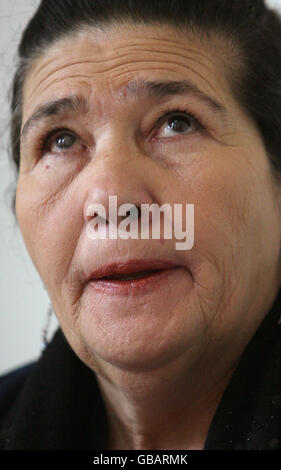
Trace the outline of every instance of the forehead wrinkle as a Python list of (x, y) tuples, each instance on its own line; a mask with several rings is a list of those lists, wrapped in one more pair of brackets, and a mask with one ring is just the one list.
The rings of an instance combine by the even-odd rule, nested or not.
[[(89, 79), (91, 80), (93, 78), (92, 75), (82, 74), (81, 73), (79, 74), (60, 77), (55, 78), (52, 82), (48, 83), (45, 87), (41, 89), (40, 90), (40, 87), (38, 92), (41, 96), (41, 94), (45, 93), (45, 91), (53, 86), (58, 83), (62, 83), (70, 79), (74, 78), (83, 79), (81, 80)], [(38, 89), (34, 89), (32, 93), (36, 93)], [(32, 94), (30, 97), (31, 101), (32, 99)], [(90, 87), (90, 85), (88, 82), (88, 87)], [(96, 73), (100, 73), (102, 72), (98, 72)], [(85, 84), (84, 87), (86, 84), (85, 82)]]
[[(216, 71), (218, 65), (215, 59), (215, 56), (219, 62), (220, 61), (223, 66), (224, 62), (221, 58), (219, 54), (215, 55), (213, 52), (213, 45), (211, 48), (208, 42), (202, 45), (200, 38), (196, 35), (192, 35), (184, 34), (184, 37), (178, 30), (173, 28), (173, 32), (176, 34), (180, 34), (179, 38), (176, 42), (170, 39), (155, 37), (149, 37), (150, 40), (155, 40), (157, 43), (157, 50), (149, 48), (150, 46), (146, 45), (146, 42), (142, 38), (134, 37), (135, 45), (127, 44), (116, 47), (111, 41), (112, 49), (118, 53), (122, 49), (132, 49), (136, 46), (145, 46), (142, 48), (142, 52), (163, 53), (167, 56), (167, 54), (172, 54), (181, 58), (185, 60), (196, 60), (193, 56), (193, 58), (186, 54), (191, 54), (203, 57), (206, 60), (213, 66)], [(205, 47), (203, 52), (196, 47), (192, 47), (188, 45), (181, 45), (180, 40), (190, 40), (195, 41), (199, 44), (199, 48)], [(205, 66), (207, 69), (207, 65), (202, 62), (198, 61), (201, 66)], [(220, 45), (223, 42), (221, 38), (218, 37)], [(162, 41), (165, 45), (158, 46)], [(164, 50), (159, 50), (160, 47)], [(110, 40), (108, 37), (107, 35), (107, 39)]]
[[(216, 61), (212, 58), (211, 54), (202, 54), (202, 52), (198, 50), (193, 48), (180, 46), (170, 47), (171, 50), (169, 50), (169, 46), (171, 46), (170, 41), (168, 48), (163, 46), (163, 51), (158, 46), (157, 50), (146, 47), (142, 48), (142, 53), (146, 53), (146, 52), (150, 53), (165, 54), (165, 56), (169, 55), (173, 55), (181, 58), (185, 60), (189, 60), (198, 61), (199, 64), (208, 67), (203, 62), (191, 56), (194, 55), (198, 56), (209, 62), (213, 67), (217, 67)], [(125, 46), (118, 48), (113, 49), (117, 52), (121, 49), (124, 48), (130, 49), (134, 49), (134, 44), (129, 46)], [(119, 53), (117, 57), (123, 58), (122, 57)]]
[[(185, 78), (186, 76), (186, 71), (193, 73), (199, 77), (202, 81), (206, 83), (211, 90), (217, 95), (218, 95), (223, 105), (225, 101), (220, 95), (219, 90), (216, 89), (209, 80), (196, 70), (190, 67), (187, 68), (186, 66), (179, 64), (177, 64), (179, 68), (183, 68), (185, 72)], [(143, 67), (140, 68), (140, 70), (149, 72), (150, 71), (157, 70), (161, 71), (162, 70), (167, 72), (168, 71), (174, 74), (178, 71), (172, 68), (170, 69), (166, 66), (174, 63), (167, 61), (165, 61), (165, 67), (159, 67), (159, 65), (152, 67), (148, 69)], [(123, 73), (119, 74), (117, 69), (112, 74), (113, 76), (111, 80), (113, 81), (117, 81), (122, 75), (131, 74), (133, 73), (133, 71), (129, 71), (127, 68)], [(185, 79), (183, 78), (182, 79), (178, 79), (175, 81), (180, 81)], [(155, 62), (152, 59), (151, 63)], [(141, 61), (136, 62), (139, 64)], [(146, 63), (150, 61), (145, 61)]]
[[(178, 41), (188, 41), (197, 42), (199, 45), (199, 47), (202, 47), (202, 42), (200, 38), (197, 34), (191, 34), (189, 32), (182, 34), (177, 28), (172, 28), (173, 34), (179, 35), (176, 40), (164, 38), (163, 37), (151, 36), (147, 37), (147, 39), (157, 42), (157, 47), (159, 47), (159, 43), (163, 42), (163, 51), (165, 53), (171, 48), (176, 51), (181, 50), (185, 52), (191, 52), (192, 54), (203, 55), (201, 51), (188, 45), (183, 45)], [(136, 46), (143, 46), (147, 47), (146, 43), (143, 39), (143, 37), (139, 37), (135, 36), (133, 45), (129, 44), (122, 44), (122, 42), (128, 41), (121, 39), (121, 43), (117, 48), (108, 35), (106, 35), (107, 40), (111, 43), (111, 49), (118, 52), (122, 49), (127, 48), (133, 48)], [(223, 41), (218, 37), (221, 43)], [(206, 46), (209, 47), (208, 41)], [(203, 46), (205, 47), (205, 43)], [(162, 24), (161, 27), (162, 30)], [(170, 30), (170, 24), (169, 27)], [(205, 57), (208, 58), (208, 56)]]
[[(55, 84), (55, 83), (62, 82), (68, 79), (75, 78), (93, 79), (92, 74), (81, 73), (77, 74), (73, 74), (61, 77), (57, 77), (51, 82), (47, 83), (45, 87), (39, 88), (43, 83), (50, 78), (52, 74), (59, 74), (64, 67), (59, 70), (55, 70), (55, 72), (51, 72), (39, 82), (37, 86), (33, 87), (32, 93), (30, 98), (32, 98), (32, 95), (37, 92), (41, 94), (45, 92), (47, 88), (48, 88)], [(189, 66), (188, 67), (182, 64), (177, 63), (176, 65), (179, 67), (183, 67), (185, 71), (189, 71), (200, 77), (203, 81), (207, 83), (214, 93), (218, 94), (218, 91), (212, 85), (203, 75), (193, 68)], [(126, 67), (126, 72), (127, 70), (128, 64), (121, 64), (114, 67), (114, 72), (112, 69), (111, 73), (120, 76), (119, 71)], [(155, 63), (155, 59), (147, 60), (140, 59), (135, 61), (134, 63), (139, 65), (145, 63)], [(99, 71), (96, 70), (94, 73), (95, 75), (108, 72), (108, 70), (104, 71), (105, 70)], [(165, 64), (171, 64), (175, 65), (174, 61), (169, 61), (165, 60)], [(158, 63), (155, 68), (160, 70)], [(73, 64), (68, 64), (66, 68), (70, 67)], [(142, 66), (140, 70), (145, 70)], [(175, 72), (175, 70), (172, 71)]]
[[(164, 55), (164, 62), (167, 63), (175, 63), (175, 65), (183, 66), (192, 70), (196, 73), (194, 69), (191, 69), (191, 67), (189, 67), (189, 63), (193, 63), (197, 64), (201, 67), (206, 69), (208, 73), (213, 73), (214, 69), (217, 65), (216, 63), (209, 60), (210, 64), (210, 65), (204, 63), (204, 61), (194, 58), (195, 57), (185, 55), (178, 52), (157, 51), (158, 52), (156, 52), (152, 50), (147, 50), (142, 52), (150, 52), (155, 54)], [(175, 56), (180, 58), (181, 59), (185, 62), (188, 64), (177, 62), (173, 60), (167, 60), (170, 54), (171, 55), (175, 58)], [(149, 62), (152, 60), (148, 59), (144, 59), (142, 56), (142, 59), (136, 59), (135, 61), (136, 63), (141, 61), (145, 62)], [(157, 57), (156, 59), (153, 59), (153, 61), (159, 60), (159, 62), (162, 62), (161, 58)], [(124, 56), (120, 56), (121, 59)]]
[[(51, 70), (43, 79), (48, 79), (51, 74), (55, 73), (59, 73), (61, 70), (78, 65), (78, 66), (84, 64), (88, 65), (105, 64), (105, 65), (109, 62), (120, 60), (126, 58), (129, 63), (130, 59), (130, 53), (126, 53), (128, 54), (120, 55), (120, 54), (116, 57), (112, 57), (101, 60), (97, 60), (82, 58), (80, 60), (76, 60), (69, 63), (64, 63), (66, 62), (61, 60), (62, 64), (55, 67), (55, 70)], [(199, 64), (200, 66), (204, 67), (209, 71), (211, 70), (204, 62), (200, 61), (195, 58), (177, 53), (173, 52), (169, 53), (168, 51), (162, 51), (144, 50), (143, 53), (147, 52), (161, 55), (164, 54), (165, 56), (165, 63), (166, 61), (167, 55), (177, 56), (185, 60), (189, 60)], [(35, 75), (38, 74), (40, 75), (45, 67), (39, 68), (35, 71)], [(133, 62), (144, 61), (149, 61), (149, 59), (140, 59), (134, 58)], [(55, 57), (53, 60), (48, 62), (48, 66), (53, 62), (57, 62)], [(161, 62), (161, 58), (158, 57), (153, 61), (158, 60)], [(135, 52), (131, 54), (135, 56)], [(121, 63), (120, 65), (126, 65)], [(103, 70), (107, 72), (107, 69)]]
[[(138, 46), (142, 45), (141, 51), (144, 52), (160, 53), (169, 54), (179, 55), (186, 58), (186, 54), (192, 54), (197, 55), (203, 57), (212, 62), (211, 58), (195, 48), (188, 47), (184, 46), (179, 46), (177, 43), (174, 47), (169, 40), (168, 46), (159, 46), (158, 44), (156, 50), (152, 45), (148, 45), (144, 42), (141, 44), (137, 44), (135, 43), (131, 45), (120, 46), (116, 47), (112, 46), (113, 51), (117, 53), (122, 49), (126, 49), (130, 52), (131, 48), (133, 50)], [(122, 57), (119, 53), (118, 56)]]
[[(37, 71), (35, 63), (35, 75), (44, 72), (44, 69), (49, 66), (54, 62), (55, 70), (52, 70), (45, 76), (39, 82), (38, 87), (43, 80), (47, 80), (53, 73), (60, 73), (60, 71), (69, 67), (82, 65), (83, 64), (90, 65), (88, 64), (96, 65), (101, 63), (105, 65), (109, 62), (119, 60), (123, 60), (126, 58), (129, 62), (130, 58), (130, 54), (128, 53), (120, 55), (120, 52), (116, 57), (107, 57), (100, 60), (94, 59), (91, 54), (91, 58), (84, 57), (82, 58), (73, 60), (71, 63), (65, 64), (65, 59), (61, 65), (57, 62), (57, 56), (53, 58), (48, 59), (38, 66)], [(167, 59), (167, 55), (171, 55), (179, 57), (185, 61), (197, 62), (200, 66), (206, 68), (208, 72), (211, 70), (204, 62), (197, 59), (186, 54), (194, 54), (202, 56), (201, 52), (195, 49), (191, 48), (179, 47), (178, 45), (170, 51), (166, 49), (162, 51), (143, 48), (141, 53), (151, 53), (158, 54), (158, 61), (159, 59), (159, 55), (165, 54), (165, 63)], [(135, 49), (136, 45), (125, 45), (115, 49), (114, 50), (119, 53), (119, 48), (131, 49)], [(209, 62), (213, 66), (217, 65), (212, 62), (209, 56), (203, 55), (204, 59)], [(179, 52), (179, 49), (182, 49), (182, 53)], [(107, 68), (111, 68), (111, 64), (107, 67)]]

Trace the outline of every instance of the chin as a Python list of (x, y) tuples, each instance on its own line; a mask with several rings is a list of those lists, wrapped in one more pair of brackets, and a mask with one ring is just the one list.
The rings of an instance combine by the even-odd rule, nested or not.
[(163, 368), (181, 359), (187, 362), (191, 361), (196, 350), (199, 350), (203, 340), (202, 333), (205, 329), (200, 325), (190, 322), (188, 328), (186, 323), (187, 332), (183, 326), (179, 327), (163, 332), (163, 327), (149, 329), (149, 325), (134, 330), (118, 329), (113, 328), (104, 330), (98, 330), (95, 328), (81, 328), (79, 333), (78, 348), (72, 347), (77, 350), (81, 360), (97, 372), (103, 368), (112, 367), (125, 371), (138, 372), (147, 372)]

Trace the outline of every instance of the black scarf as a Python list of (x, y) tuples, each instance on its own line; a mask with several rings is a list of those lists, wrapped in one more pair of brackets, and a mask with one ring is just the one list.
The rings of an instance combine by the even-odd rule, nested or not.
[[(103, 450), (107, 448), (108, 434), (106, 412), (95, 375), (90, 369), (83, 364), (69, 346), (60, 329), (59, 329), (41, 357), (31, 368), (27, 376), (8, 398), (5, 415), (0, 421), (0, 449), (11, 450), (76, 450), (80, 449)], [(281, 291), (273, 306), (245, 350), (237, 368), (226, 389), (211, 424), (204, 449), (281, 449), (281, 339), (279, 321), (281, 313)]]

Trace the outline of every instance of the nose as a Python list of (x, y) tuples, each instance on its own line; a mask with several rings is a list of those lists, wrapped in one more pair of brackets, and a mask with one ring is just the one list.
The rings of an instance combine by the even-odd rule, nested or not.
[[(86, 197), (84, 205), (84, 219), (86, 223), (98, 213), (92, 209), (98, 205), (103, 208), (107, 223), (110, 221), (119, 225), (120, 221), (130, 213), (140, 219), (141, 213), (141, 204), (153, 204), (152, 188), (150, 187), (147, 172), (151, 172), (151, 164), (145, 156), (133, 145), (129, 145), (126, 139), (121, 140), (119, 135), (104, 147), (97, 148), (94, 158), (90, 163), (87, 169), (87, 174), (84, 181), (87, 186)], [(109, 214), (113, 207), (117, 207), (117, 216), (120, 209), (122, 214), (114, 218)]]

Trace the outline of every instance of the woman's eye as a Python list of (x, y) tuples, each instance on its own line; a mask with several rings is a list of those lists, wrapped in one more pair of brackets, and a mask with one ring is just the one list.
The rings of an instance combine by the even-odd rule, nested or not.
[(196, 126), (191, 117), (179, 115), (175, 115), (168, 118), (165, 122), (161, 127), (158, 133), (157, 137), (172, 137), (178, 134), (187, 134), (193, 131), (196, 127)]
[(70, 149), (74, 145), (77, 140), (77, 138), (76, 137), (69, 133), (60, 133), (53, 138), (53, 140), (50, 145), (50, 150), (51, 152), (62, 151)]

